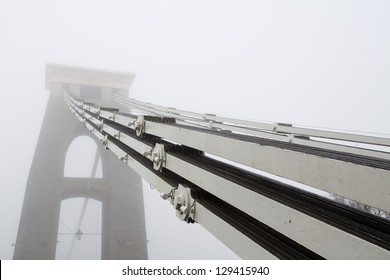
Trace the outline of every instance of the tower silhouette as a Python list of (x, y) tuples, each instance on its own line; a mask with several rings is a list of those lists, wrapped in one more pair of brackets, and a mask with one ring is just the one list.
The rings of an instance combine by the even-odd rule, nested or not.
[(101, 159), (102, 165), (102, 178), (80, 178), (64, 176), (65, 159), (69, 147), (73, 140), (80, 136), (89, 135), (89, 131), (79, 122), (69, 109), (63, 99), (64, 88), (73, 96), (103, 106), (113, 106), (112, 97), (114, 93), (126, 96), (136, 75), (130, 73), (114, 72), (52, 64), (47, 64), (46, 69), (46, 89), (50, 90), (50, 95), (28, 179), (14, 253), (13, 259), (55, 259), (56, 252), (61, 202), (65, 199), (79, 197), (96, 199), (102, 203), (102, 230), (101, 259), (147, 259), (147, 246), (141, 178), (138, 174), (120, 161), (93, 138), (98, 145), (98, 155)]

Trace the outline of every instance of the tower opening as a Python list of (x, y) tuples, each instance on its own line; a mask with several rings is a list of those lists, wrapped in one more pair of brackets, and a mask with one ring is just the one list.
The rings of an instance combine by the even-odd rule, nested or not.
[(102, 203), (97, 200), (77, 197), (77, 198), (66, 199), (61, 202), (61, 206), (56, 251), (55, 259), (86, 259), (90, 260), (97, 259), (101, 259), (102, 229)]
[(102, 178), (102, 163), (101, 158), (96, 142), (87, 136), (80, 136), (73, 140), (68, 149), (66, 156), (64, 168), (64, 177), (91, 178)]

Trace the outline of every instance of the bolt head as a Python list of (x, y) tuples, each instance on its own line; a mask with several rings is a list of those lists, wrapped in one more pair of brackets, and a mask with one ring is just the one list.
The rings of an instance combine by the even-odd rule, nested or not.
[(188, 214), (188, 207), (184, 206), (181, 206), (179, 210), (180, 213), (184, 214)]
[(158, 164), (162, 161), (161, 160), (158, 155), (153, 155), (153, 161), (154, 163)]
[(176, 196), (175, 199), (175, 204), (180, 205), (182, 205), (184, 202), (184, 200), (182, 196), (180, 195), (178, 196)]

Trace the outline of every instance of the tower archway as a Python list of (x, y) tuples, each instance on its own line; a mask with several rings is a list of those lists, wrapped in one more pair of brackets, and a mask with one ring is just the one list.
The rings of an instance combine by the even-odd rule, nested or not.
[(91, 198), (79, 197), (62, 200), (60, 212), (56, 254), (56, 259), (101, 259), (102, 237), (102, 202)]
[[(105, 150), (99, 142), (88, 137), (84, 139), (89, 132), (72, 114), (65, 103), (62, 96), (64, 87), (71, 89), (74, 95), (80, 97), (80, 88), (84, 85), (91, 85), (102, 92), (96, 96), (87, 96), (96, 99), (91, 101), (104, 104), (111, 102), (112, 85), (119, 88), (122, 93), (127, 92), (135, 75), (55, 65), (47, 65), (46, 89), (50, 89), (50, 95), (28, 179), (16, 243), (15, 242), (14, 259), (55, 259), (59, 233), (61, 233), (60, 222), (61, 205), (67, 204), (70, 198), (92, 199), (101, 204), (101, 259), (147, 259), (147, 248), (142, 189), (141, 179), (139, 175), (122, 163), (111, 153)], [(83, 139), (88, 142), (84, 150), (78, 151), (76, 146), (75, 155), (84, 153), (93, 155), (85, 155), (86, 163), (77, 162), (67, 167), (67, 160), (72, 161), (73, 145), (77, 145), (78, 139)], [(90, 166), (81, 171), (77, 169), (85, 165)], [(89, 148), (93, 152), (85, 152)], [(81, 212), (83, 207), (81, 202)]]

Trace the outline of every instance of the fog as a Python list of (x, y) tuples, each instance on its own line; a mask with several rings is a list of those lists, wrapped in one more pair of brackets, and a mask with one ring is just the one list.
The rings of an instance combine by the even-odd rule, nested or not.
[[(17, 0), (1, 0), (0, 5), (0, 87), (2, 91), (0, 115), (1, 134), (0, 181), (0, 259), (12, 258), (27, 179), (49, 95), (44, 88), (45, 63), (58, 63), (85, 67), (132, 72), (137, 75), (130, 92), (131, 97), (156, 104), (199, 112), (239, 117), (248, 119), (273, 121), (336, 129), (390, 134), (390, 34), (390, 3), (386, 1), (217, 1), (81, 0), (56, 1), (52, 0), (23, 1)], [(149, 244), (149, 255), (153, 258), (235, 258), (234, 254), (198, 226), (182, 223), (175, 216), (173, 209), (145, 184), (145, 206)], [(177, 241), (166, 240), (173, 235), (171, 229), (175, 230)]]

